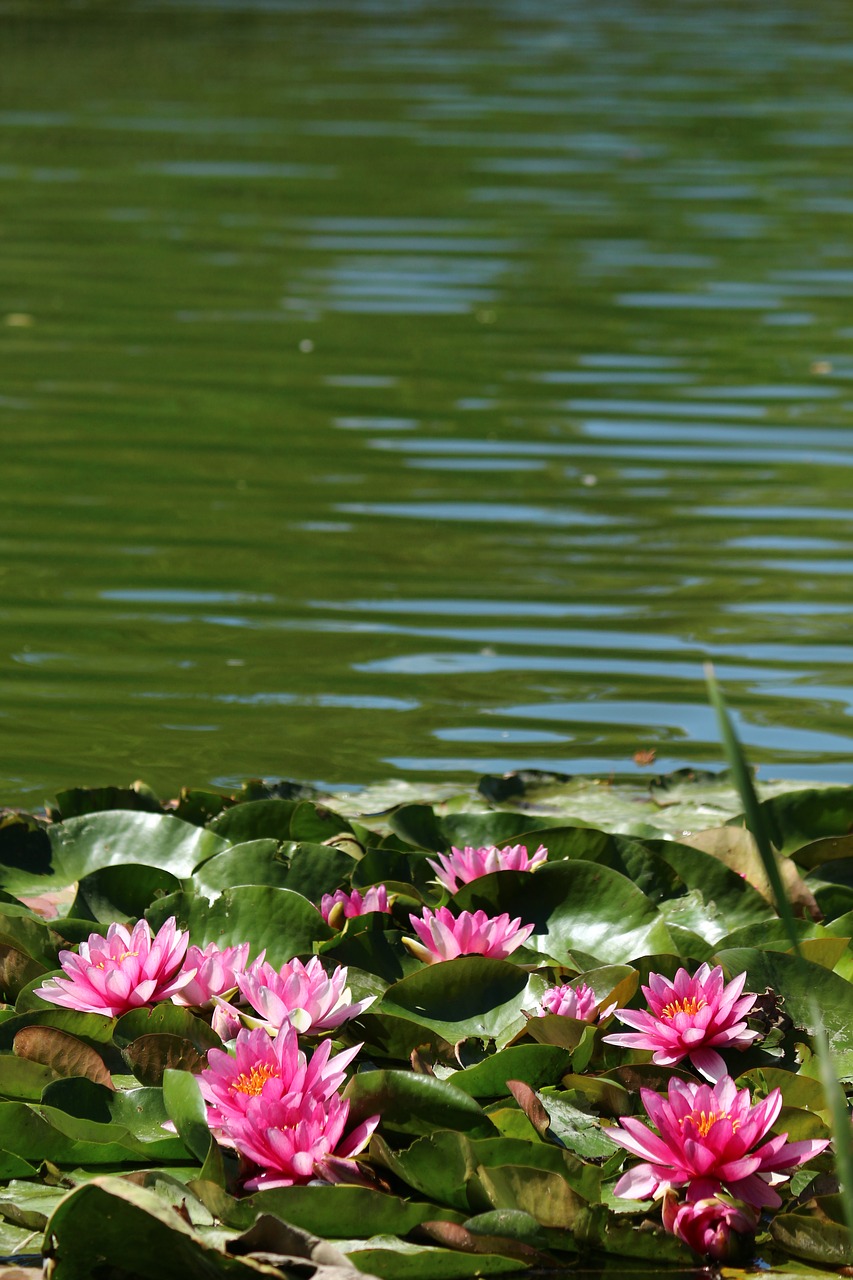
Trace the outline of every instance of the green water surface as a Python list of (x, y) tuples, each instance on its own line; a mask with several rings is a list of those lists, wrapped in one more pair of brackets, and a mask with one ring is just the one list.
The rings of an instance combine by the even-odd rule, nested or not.
[(146, 780), (161, 790), (253, 776), (295, 776), (339, 784), (529, 767), (630, 774), (637, 748), (657, 750), (656, 770), (722, 759), (701, 669), (712, 658), (760, 775), (850, 781), (853, 572), (853, 13), (835, 0), (767, 4), (598, 0), (593, 3), (285, 0), (108, 4), (0, 3), (0, 457), (0, 782), (5, 801), (35, 803), (65, 783)]

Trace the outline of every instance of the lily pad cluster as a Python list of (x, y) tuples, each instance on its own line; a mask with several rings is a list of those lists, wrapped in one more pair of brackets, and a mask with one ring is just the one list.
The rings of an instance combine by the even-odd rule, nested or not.
[[(798, 957), (771, 902), (763, 866), (741, 818), (714, 802), (725, 781), (694, 780), (701, 794), (690, 808), (690, 778), (660, 780), (641, 816), (586, 821), (570, 782), (529, 777), (485, 780), (478, 792), (366, 813), (293, 784), (253, 785), (234, 795), (189, 791), (165, 805), (144, 788), (66, 792), (46, 816), (0, 813), (0, 1246), (7, 1257), (46, 1257), (54, 1278), (113, 1270), (127, 1276), (364, 1274), (430, 1280), (584, 1264), (598, 1271), (698, 1267), (713, 1238), (746, 1236), (745, 1266), (756, 1255), (782, 1273), (804, 1275), (853, 1263), (853, 1248), (841, 1210), (826, 1100), (815, 1049), (820, 1018), (839, 1080), (853, 1087), (853, 787), (773, 791), (762, 800), (800, 937)], [(116, 1015), (59, 1006), (44, 998), (69, 972), (59, 952), (100, 955), (98, 938), (156, 936), (172, 919), (199, 957), (235, 947), (276, 972), (292, 962), (345, 972), (352, 1018), (322, 1029), (296, 1019), (301, 1054), (346, 1064), (348, 1125), (370, 1138), (343, 1179), (264, 1186), (213, 1125), (199, 1079), (233, 1049), (235, 1027), (223, 1004), (248, 1024), (238, 993), (219, 992), (209, 1009), (180, 1002), (180, 990)], [(807, 1163), (791, 1160), (771, 1198), (780, 1206), (740, 1205), (724, 1187), (715, 1204), (686, 1211), (684, 1198), (625, 1198), (625, 1186), (647, 1194), (635, 1160), (666, 1098), (709, 1106), (739, 1107), (765, 1141), (816, 1153)], [(620, 1017), (642, 1037), (648, 991), (719, 971), (747, 1025), (722, 1037), (699, 1066), (722, 1057), (727, 1085), (702, 1080), (688, 1054), (662, 1062), (660, 1046), (631, 1040)], [(443, 919), (517, 920), (522, 936), (506, 954), (426, 955), (416, 922)], [(454, 849), (515, 848), (515, 867), (465, 878), (440, 875)]]

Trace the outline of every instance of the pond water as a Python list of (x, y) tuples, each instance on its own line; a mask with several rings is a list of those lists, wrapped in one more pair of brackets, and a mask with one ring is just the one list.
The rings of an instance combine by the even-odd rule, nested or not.
[[(4, 802), (36, 803), (62, 785), (145, 779), (160, 790), (267, 775), (353, 785), (389, 776), (425, 780), (526, 767), (623, 775), (722, 761), (701, 667), (712, 659), (760, 776), (851, 781), (853, 561), (853, 167), (853, 18), (837, 0), (754, 5), (666, 0), (470, 0), (464, 5), (416, 0), (210, 0), (59, 6), (3, 2), (0, 92), (0, 410), (4, 498), (0, 515), (0, 780)], [(637, 750), (656, 751), (654, 766), (634, 763)]]

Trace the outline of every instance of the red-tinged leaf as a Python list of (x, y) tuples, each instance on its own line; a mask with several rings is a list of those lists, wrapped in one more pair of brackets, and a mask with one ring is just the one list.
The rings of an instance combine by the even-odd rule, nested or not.
[(97, 1051), (71, 1034), (52, 1027), (34, 1025), (23, 1028), (16, 1034), (13, 1043), (13, 1051), (16, 1056), (45, 1065), (63, 1077), (83, 1077), (112, 1090), (115, 1088), (109, 1071)]

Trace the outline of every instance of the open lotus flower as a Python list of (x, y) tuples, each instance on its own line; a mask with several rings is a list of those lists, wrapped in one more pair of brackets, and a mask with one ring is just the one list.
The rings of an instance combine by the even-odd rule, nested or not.
[(493, 872), (508, 870), (532, 871), (547, 860), (547, 849), (542, 845), (531, 858), (524, 845), (516, 845), (499, 849), (495, 846), (452, 848), (450, 855), (438, 854), (438, 863), (432, 859), (426, 859), (435, 872), (437, 880), (452, 894), (462, 885)]
[(330, 1041), (320, 1044), (309, 1061), (299, 1046), (296, 1028), (287, 1024), (273, 1040), (263, 1030), (241, 1031), (237, 1038), (234, 1056), (214, 1049), (208, 1055), (209, 1066), (199, 1075), (199, 1086), (209, 1105), (208, 1121), (215, 1134), (258, 1168), (244, 1183), (248, 1190), (301, 1184), (317, 1178), (330, 1182), (359, 1179), (359, 1173), (353, 1157), (365, 1148), (380, 1118), (372, 1116), (346, 1134), (349, 1105), (337, 1092), (345, 1077), (345, 1070), (361, 1046), (330, 1057)]
[(237, 975), (237, 984), (244, 999), (259, 1014), (260, 1020), (251, 1020), (254, 1025), (263, 1025), (273, 1035), (285, 1024), (293, 1025), (302, 1034), (315, 1034), (337, 1028), (346, 1021), (359, 1015), (375, 1001), (375, 995), (353, 1003), (350, 989), (346, 986), (348, 970), (340, 965), (328, 976), (319, 958), (314, 956), (304, 965), (297, 957), (286, 963), (277, 971), (264, 960), (255, 961), (244, 973)]
[(189, 984), (195, 975), (195, 969), (183, 967), (188, 944), (188, 933), (177, 930), (175, 918), (171, 916), (154, 936), (148, 921), (140, 920), (131, 931), (123, 924), (111, 923), (106, 935), (92, 934), (87, 941), (79, 944), (77, 953), (64, 950), (59, 953), (60, 964), (66, 976), (50, 978), (34, 993), (46, 1001), (73, 1010), (117, 1017), (132, 1009), (147, 1006), (170, 999)]
[(526, 941), (533, 929), (533, 924), (521, 925), (520, 918), (511, 919), (507, 913), (491, 918), (482, 910), (474, 912), (463, 911), (455, 918), (446, 906), (433, 911), (425, 907), (421, 916), (410, 914), (410, 920), (420, 941), (404, 938), (403, 943), (412, 954), (430, 964), (453, 959), (463, 955), (477, 954), (497, 958), (505, 958)]
[(172, 998), (173, 1003), (188, 1007), (213, 1006), (213, 996), (222, 996), (237, 989), (237, 974), (244, 972), (249, 952), (249, 943), (220, 950), (213, 942), (204, 949), (191, 945), (186, 952), (185, 967), (194, 969), (194, 977)]
[(333, 894), (324, 894), (321, 899), (320, 909), (324, 920), (334, 928), (340, 928), (346, 919), (354, 918), (372, 913), (390, 913), (391, 909), (388, 902), (386, 885), (369, 886), (363, 897), (356, 889), (348, 893), (339, 889)]
[(827, 1140), (810, 1140), (788, 1143), (786, 1133), (762, 1142), (778, 1116), (782, 1104), (781, 1091), (775, 1088), (766, 1098), (752, 1107), (748, 1089), (739, 1091), (727, 1075), (714, 1085), (688, 1083), (675, 1078), (670, 1080), (666, 1099), (649, 1089), (641, 1089), (641, 1101), (659, 1133), (655, 1134), (639, 1118), (621, 1118), (620, 1127), (605, 1130), (613, 1140), (644, 1161), (624, 1174), (613, 1189), (617, 1196), (642, 1199), (663, 1194), (671, 1187), (687, 1186), (687, 1201), (695, 1204), (724, 1192), (754, 1208), (778, 1208), (782, 1200), (769, 1184), (784, 1180), (792, 1169), (812, 1158), (827, 1146)]
[(605, 1037), (606, 1042), (630, 1048), (653, 1050), (652, 1062), (662, 1066), (674, 1066), (687, 1056), (695, 1068), (712, 1083), (726, 1073), (726, 1065), (717, 1048), (746, 1049), (759, 1033), (748, 1029), (744, 1018), (753, 1007), (756, 997), (749, 994), (741, 995), (746, 977), (745, 972), (725, 985), (721, 966), (711, 969), (703, 963), (692, 978), (682, 967), (672, 981), (659, 974), (650, 974), (649, 985), (642, 988), (651, 1012), (621, 1010), (615, 1015), (624, 1023), (637, 1029), (633, 1032), (614, 1034)]
[(595, 1019), (598, 1007), (594, 991), (584, 983), (578, 983), (577, 987), (567, 984), (550, 988), (543, 993), (537, 1015), (544, 1016), (549, 1013), (572, 1018), (582, 1021), (591, 1022)]
[(663, 1223), (667, 1231), (681, 1239), (702, 1258), (709, 1258), (718, 1263), (734, 1264), (742, 1260), (745, 1243), (755, 1235), (760, 1216), (755, 1209), (715, 1196), (695, 1202), (679, 1203), (676, 1194), (670, 1191), (664, 1197), (662, 1213)]
[(245, 1116), (250, 1098), (263, 1097), (266, 1102), (278, 1101), (287, 1095), (313, 1094), (325, 1100), (331, 1097), (344, 1081), (346, 1068), (359, 1052), (360, 1046), (343, 1051), (330, 1059), (331, 1040), (321, 1041), (309, 1060), (299, 1046), (297, 1028), (286, 1026), (272, 1039), (264, 1028), (241, 1029), (236, 1038), (233, 1054), (213, 1048), (208, 1051), (208, 1065), (198, 1076), (200, 1091), (208, 1104), (208, 1120), (212, 1128), (226, 1131), (230, 1122), (237, 1116)]

